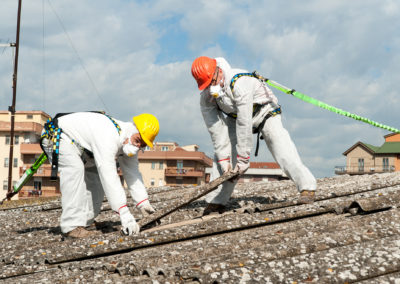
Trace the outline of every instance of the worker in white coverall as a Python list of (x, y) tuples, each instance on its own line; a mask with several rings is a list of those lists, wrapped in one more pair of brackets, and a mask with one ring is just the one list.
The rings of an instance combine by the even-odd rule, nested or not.
[[(243, 175), (249, 167), (250, 154), (253, 144), (253, 128), (261, 127), (260, 132), (274, 158), (283, 170), (295, 183), (300, 193), (299, 203), (311, 203), (315, 200), (316, 181), (309, 169), (303, 165), (295, 146), (291, 139), (287, 130), (283, 127), (277, 98), (265, 83), (252, 76), (240, 76), (236, 74), (250, 73), (245, 70), (232, 68), (224, 58), (212, 58), (201, 56), (194, 60), (191, 71), (201, 91), (200, 98), (200, 108), (213, 143), (215, 154), (212, 178), (217, 178), (223, 173), (231, 171), (233, 165), (233, 170)], [(208, 204), (203, 214), (209, 214), (213, 212), (223, 212), (228, 201), (233, 192), (236, 181), (227, 181), (216, 190), (205, 197)]]
[(79, 112), (61, 116), (57, 119), (58, 127), (62, 130), (59, 146), (59, 164), (62, 211), (60, 223), (62, 233), (69, 237), (77, 238), (90, 236), (96, 233), (85, 228), (93, 224), (95, 218), (100, 212), (102, 202), (105, 194), (112, 209), (119, 214), (123, 233), (128, 235), (137, 234), (140, 229), (128, 208), (126, 195), (117, 171), (116, 161), (118, 161), (134, 203), (145, 214), (152, 214), (154, 210), (148, 199), (148, 195), (138, 168), (138, 162), (137, 153), (140, 148), (147, 146), (153, 147), (153, 142), (159, 130), (158, 120), (152, 114), (143, 114), (133, 117), (133, 122), (121, 122), (101, 113), (87, 112)]

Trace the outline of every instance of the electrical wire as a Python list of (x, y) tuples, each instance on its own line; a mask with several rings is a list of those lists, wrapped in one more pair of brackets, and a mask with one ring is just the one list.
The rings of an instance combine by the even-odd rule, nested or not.
[(48, 0), (49, 5), (52, 10), (56, 16), (65, 34), (80, 63), (88, 78), (91, 84), (97, 95), (104, 107), (107, 112), (110, 113), (105, 104), (99, 92), (94, 83), (94, 82), (86, 68), (83, 62), (69, 35), (61, 19), (55, 10), (50, 1), (51, 0)]

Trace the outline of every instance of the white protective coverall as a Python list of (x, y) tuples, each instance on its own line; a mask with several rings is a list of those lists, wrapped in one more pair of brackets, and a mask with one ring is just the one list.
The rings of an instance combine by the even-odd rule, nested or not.
[[(232, 94), (230, 87), (231, 80), (237, 73), (250, 73), (246, 70), (240, 69), (232, 69), (228, 62), (223, 58), (216, 58), (217, 66), (223, 70), (224, 78), (223, 95), (216, 98), (211, 96), (209, 87), (201, 92), (200, 105), (203, 118), (211, 136), (215, 153), (211, 179), (219, 178), (223, 171), (217, 162), (231, 157), (233, 168), (237, 161), (237, 156), (249, 158), (253, 144), (252, 127), (259, 125), (266, 114), (276, 108), (278, 101), (274, 94), (264, 83), (253, 77), (243, 76), (236, 81)], [(268, 118), (261, 132), (269, 150), (284, 172), (294, 181), (299, 191), (306, 190), (316, 191), (316, 180), (308, 168), (304, 166), (287, 130), (283, 126), (281, 120), (281, 114)], [(235, 183), (228, 181), (217, 189), (206, 196), (206, 202), (226, 205), (233, 191)], [(264, 106), (253, 119), (253, 104), (260, 104)], [(227, 113), (237, 114), (237, 119), (226, 116), (219, 109)]]
[[(129, 190), (134, 202), (138, 204), (147, 199), (148, 195), (138, 168), (138, 156), (130, 157), (123, 155), (122, 149), (124, 140), (139, 132), (133, 123), (115, 120), (121, 129), (120, 135), (110, 118), (102, 114), (87, 112), (79, 112), (66, 115), (58, 118), (58, 125), (63, 131), (60, 139), (59, 162), (60, 182), (62, 209), (60, 224), (62, 232), (66, 233), (80, 226), (89, 226), (100, 212), (102, 202), (105, 194), (112, 209), (117, 212), (123, 206), (127, 204), (126, 195), (117, 172), (116, 159), (118, 161)], [(84, 153), (83, 148), (93, 153), (94, 161)]]

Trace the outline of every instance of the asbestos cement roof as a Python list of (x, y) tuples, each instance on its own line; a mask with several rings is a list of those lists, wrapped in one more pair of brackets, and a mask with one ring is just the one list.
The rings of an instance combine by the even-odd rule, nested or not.
[[(229, 205), (229, 210), (225, 213), (200, 217), (206, 203), (202, 200), (196, 201), (163, 218), (158, 226), (146, 226), (138, 237), (121, 236), (119, 232), (119, 217), (111, 211), (107, 202), (103, 203), (102, 210), (97, 220), (97, 235), (86, 239), (69, 239), (61, 236), (59, 225), (61, 206), (58, 198), (9, 202), (0, 207), (0, 282), (9, 283), (226, 283), (400, 283), (400, 211), (398, 207), (400, 199), (400, 173), (385, 173), (360, 176), (340, 176), (318, 180), (317, 202), (307, 205), (297, 205), (297, 191), (292, 181), (261, 182), (238, 184)], [(155, 208), (160, 210), (180, 201), (189, 188), (174, 188), (162, 187), (150, 190), (150, 198)], [(133, 213), (139, 221), (143, 217), (134, 208)]]

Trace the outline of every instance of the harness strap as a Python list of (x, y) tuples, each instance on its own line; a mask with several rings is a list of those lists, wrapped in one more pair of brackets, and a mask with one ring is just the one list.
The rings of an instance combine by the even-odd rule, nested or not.
[[(43, 139), (47, 139), (53, 142), (53, 146), (52, 161), (51, 174), (50, 181), (57, 181), (58, 166), (59, 154), (60, 140), (62, 129), (58, 127), (58, 118), (73, 113), (57, 113), (54, 118), (49, 118), (44, 126), (44, 132), (40, 139), (40, 146), (47, 157), (47, 154), (44, 148), (42, 143)], [(90, 111), (90, 112), (102, 114), (109, 118), (116, 128), (120, 135), (121, 129), (118, 124), (112, 117), (108, 115), (103, 111)], [(73, 139), (72, 142), (77, 144)], [(90, 152), (86, 148), (85, 151)]]
[[(267, 119), (278, 114), (282, 113), (280, 105), (279, 107), (271, 111), (266, 115), (265, 116), (260, 124), (255, 128), (253, 128), (253, 133), (256, 134), (257, 132), (257, 142), (256, 146), (255, 155), (256, 157), (258, 155), (259, 145), (259, 140), (264, 138), (260, 135), (260, 134), (264, 126)], [(244, 76), (252, 77), (257, 79), (261, 81), (261, 82), (265, 82), (266, 79), (264, 78), (255, 71), (252, 73), (239, 73), (233, 76), (231, 80), (230, 87), (233, 94), (233, 90), (234, 86), (238, 79)], [(254, 106), (253, 108), (253, 117), (254, 115)]]
[(273, 117), (271, 116), (276, 116), (277, 114), (281, 114), (281, 108), (279, 107), (271, 111), (264, 117), (262, 121), (255, 130), (257, 132), (252, 131), (254, 132), (252, 133), (257, 133), (257, 142), (256, 146), (255, 155), (256, 157), (258, 155), (259, 145), (259, 140), (264, 138), (260, 135), (260, 134), (268, 118)]

